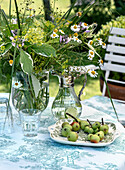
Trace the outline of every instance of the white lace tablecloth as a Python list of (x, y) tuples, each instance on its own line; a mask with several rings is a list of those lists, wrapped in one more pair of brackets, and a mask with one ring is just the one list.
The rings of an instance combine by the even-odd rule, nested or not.
[[(81, 117), (85, 119), (86, 118), (97, 120), (100, 120), (103, 116), (104, 120), (114, 122), (121, 133), (121, 136), (116, 139), (112, 144), (105, 147), (86, 147), (65, 145), (55, 142), (50, 138), (49, 133), (47, 128), (54, 123), (53, 116), (52, 118), (50, 107), (49, 107), (43, 112), (41, 121), (41, 125), (39, 133), (37, 137), (24, 137), (20, 126), (18, 120), (18, 114), (14, 113), (15, 119), (14, 128), (14, 132), (10, 134), (6, 134), (0, 137), (0, 170), (72, 170), (76, 169), (87, 170), (125, 170), (125, 130), (121, 124), (117, 122), (111, 105), (109, 99), (101, 96), (96, 96), (90, 99), (82, 101), (83, 105), (83, 111)], [(120, 104), (116, 102), (115, 106), (119, 112), (120, 116), (124, 116), (122, 115), (125, 114), (125, 105)], [(8, 96), (8, 94), (0, 94), (0, 97), (4, 97)], [(51, 106), (51, 102), (54, 98), (50, 98), (49, 106)]]

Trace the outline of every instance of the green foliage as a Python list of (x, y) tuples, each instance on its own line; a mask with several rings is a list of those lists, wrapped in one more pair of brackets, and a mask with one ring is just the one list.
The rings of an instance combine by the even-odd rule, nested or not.
[[(98, 0), (98, 2), (86, 13), (82, 19), (85, 22), (89, 24), (91, 23), (89, 22), (96, 22), (98, 25), (96, 31), (98, 31), (101, 27), (102, 24), (104, 24), (109, 21), (113, 18), (115, 18), (115, 12), (116, 6), (115, 8), (114, 0), (105, 0), (107, 1), (102, 0)], [(88, 9), (88, 1), (82, 1), (82, 5), (78, 6), (75, 7), (75, 11), (83, 11), (83, 13), (86, 9), (87, 7)]]
[(125, 16), (120, 16), (115, 19), (113, 19), (109, 22), (108, 22), (104, 25), (102, 25), (102, 27), (98, 32), (96, 36), (97, 37), (99, 37), (105, 39), (105, 41), (106, 43), (109, 35), (110, 28), (112, 27), (125, 28)]
[(54, 56), (55, 58), (56, 54), (56, 50), (51, 46), (47, 44), (44, 44), (40, 46), (33, 45), (32, 48), (32, 50), (37, 54), (42, 56), (49, 57)]
[(20, 52), (20, 60), (21, 66), (24, 72), (28, 74), (31, 74), (33, 70), (33, 62), (30, 55), (26, 52), (21, 49)]

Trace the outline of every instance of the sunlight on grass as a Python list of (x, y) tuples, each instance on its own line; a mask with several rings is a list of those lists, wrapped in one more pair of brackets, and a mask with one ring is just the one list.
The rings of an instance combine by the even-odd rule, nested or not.
[(3, 84), (1, 85), (0, 83), (0, 93), (8, 93), (9, 91), (9, 85), (5, 84)]
[[(60, 11), (64, 12), (67, 11), (67, 10), (70, 5), (70, 0), (55, 0), (55, 1), (55, 5), (53, 0), (52, 0), (50, 0), (50, 1), (52, 8), (56, 9), (56, 8), (60, 9), (58, 11), (62, 10)], [(2, 9), (4, 9), (5, 13), (8, 14), (9, 14), (9, 0), (0, 0), (0, 4)], [(40, 13), (39, 12), (39, 7), (43, 6), (43, 0), (36, 0), (33, 2), (35, 3), (30, 6), (31, 7), (34, 9), (36, 9), (36, 14)], [(23, 5), (21, 5), (19, 4), (25, 0), (17, 0), (18, 6), (19, 6), (19, 10), (23, 7), (25, 6)], [(15, 9), (14, 0), (12, 0), (12, 11), (14, 14), (13, 10)]]
[[(86, 86), (81, 97), (81, 100), (84, 100), (92, 97), (96, 95), (102, 95), (100, 91), (100, 89), (99, 80), (92, 80), (88, 81)], [(57, 77), (54, 76), (50, 78), (50, 82), (49, 85), (50, 83), (49, 89), (49, 93), (50, 97), (55, 97), (57, 95), (59, 88), (58, 81)], [(5, 83), (4, 85), (0, 85), (0, 93), (8, 93), (9, 91), (9, 85), (8, 87)], [(78, 95), (79, 92), (82, 86), (83, 85), (76, 84), (74, 88), (77, 95)]]
[[(83, 89), (83, 93), (81, 97), (81, 100), (84, 100), (92, 97), (96, 95), (102, 95), (102, 92), (101, 94), (100, 89), (99, 80), (90, 80), (92, 81), (88, 81), (86, 86), (84, 90)], [(51, 97), (55, 97), (58, 92), (59, 86), (57, 83), (57, 81), (52, 81), (51, 79), (50, 84), (50, 95)], [(82, 87), (81, 83), (80, 85), (76, 84), (74, 88), (77, 95), (78, 95), (80, 90)]]
[[(100, 91), (100, 87), (99, 80), (92, 80), (88, 82), (84, 90), (83, 89), (83, 94), (81, 96), (81, 100), (89, 99), (90, 98), (97, 95), (102, 95), (102, 93)], [(79, 91), (82, 87), (82, 85), (76, 85), (74, 89), (75, 89), (76, 94), (78, 95)]]

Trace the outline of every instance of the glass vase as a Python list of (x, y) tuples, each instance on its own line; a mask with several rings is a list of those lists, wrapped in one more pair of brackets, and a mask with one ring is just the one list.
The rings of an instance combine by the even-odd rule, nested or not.
[(74, 88), (74, 84), (73, 77), (71, 76), (59, 76), (59, 90), (57, 95), (52, 105), (52, 113), (54, 117), (56, 120), (61, 119), (67, 118), (66, 112), (67, 113), (68, 113), (78, 118), (81, 114), (82, 110), (82, 106), (80, 101), (80, 97), (78, 98), (75, 92)]
[(23, 72), (16, 72), (13, 78), (12, 85), (11, 95), (12, 101), (14, 108), (18, 111), (25, 109), (37, 109), (41, 111), (45, 110), (45, 109), (47, 106), (49, 99), (49, 72), (45, 71), (47, 72), (40, 73), (42, 74), (38, 74), (32, 73), (34, 74), (29, 75)]

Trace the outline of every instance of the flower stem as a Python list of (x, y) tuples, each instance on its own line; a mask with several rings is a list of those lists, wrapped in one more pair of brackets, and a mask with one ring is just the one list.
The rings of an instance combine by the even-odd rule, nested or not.
[(21, 28), (20, 23), (19, 14), (17, 2), (18, 1), (14, 0), (15, 4), (16, 12), (17, 16), (18, 28), (20, 31), (20, 35), (21, 33)]

